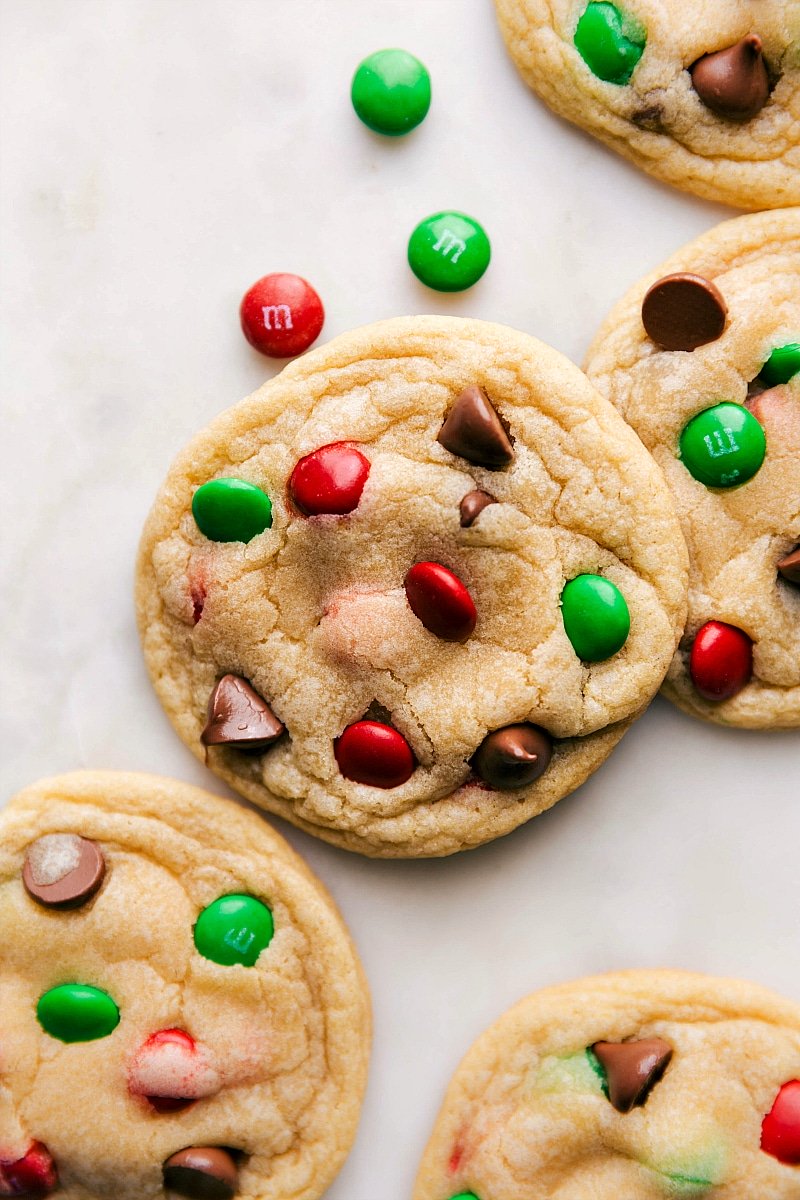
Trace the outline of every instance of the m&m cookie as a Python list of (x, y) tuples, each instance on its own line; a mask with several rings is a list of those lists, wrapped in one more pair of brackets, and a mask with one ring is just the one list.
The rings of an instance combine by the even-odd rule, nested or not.
[(613, 973), (543, 990), (520, 1002), (478, 1039), (454, 1075), (419, 1170), (412, 1200), (699, 1200), (795, 1200), (800, 1193), (800, 1006), (753, 984), (674, 971), (651, 970)]
[(663, 478), (637, 438), (573, 365), (540, 342), (509, 329), (475, 321), (427, 317), (393, 320), (353, 332), (306, 356), (200, 433), (174, 464), (144, 530), (138, 568), (138, 614), (146, 661), (159, 697), (182, 738), (215, 772), (256, 803), (339, 845), (374, 856), (444, 855), (502, 835), (561, 799), (595, 770), (659, 687), (685, 618), (685, 548)]
[(44, 780), (13, 799), (0, 818), (0, 1195), (91, 1200), (126, 1197), (280, 1200), (317, 1200), (337, 1173), (354, 1138), (366, 1076), (370, 1022), (368, 994), (354, 948), (330, 897), (288, 846), (257, 817), (189, 785), (146, 775), (86, 772)]
[(690, 553), (689, 617), (686, 632), (664, 686), (665, 693), (689, 713), (723, 724), (752, 727), (795, 727), (800, 725), (800, 291), (800, 208), (743, 217), (724, 223), (687, 246), (634, 287), (612, 311), (589, 350), (585, 367), (595, 384), (633, 426), (663, 470), (676, 501)]
[(778, 0), (739, 0), (720, 4), (706, 0), (570, 0), (495, 0), (500, 26), (513, 59), (528, 85), (558, 114), (580, 126), (654, 176), (696, 194), (745, 208), (773, 208), (800, 203), (800, 28), (796, 4)]

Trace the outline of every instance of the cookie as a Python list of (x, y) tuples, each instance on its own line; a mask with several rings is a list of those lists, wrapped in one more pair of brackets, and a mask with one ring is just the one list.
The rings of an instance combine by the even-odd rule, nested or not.
[(427, 317), (394, 320), (357, 330), (296, 361), (254, 395), (217, 418), (176, 460), (148, 519), (139, 554), (137, 604), (146, 662), (160, 699), (183, 740), (218, 774), (249, 799), (336, 845), (376, 856), (442, 855), (480, 844), (511, 830), (575, 789), (604, 759), (659, 686), (673, 653), (685, 614), (685, 547), (661, 474), (630, 429), (569, 361), (525, 334), (479, 321)]
[(595, 384), (633, 426), (663, 470), (675, 498), (690, 552), (689, 618), (685, 634), (663, 688), (668, 697), (691, 714), (723, 724), (754, 728), (800, 726), (800, 571), (797, 567), (800, 521), (800, 208), (737, 218), (698, 238), (633, 287), (612, 311), (587, 353), (586, 368)]
[(800, 1006), (752, 984), (675, 971), (650, 970), (607, 974), (539, 991), (516, 1005), (476, 1041), (452, 1079), (419, 1172), (412, 1200), (589, 1200), (659, 1200), (704, 1197), (722, 1200), (797, 1200), (800, 1182)]
[(705, 0), (689, 4), (682, 0), (495, 0), (501, 29), (510, 52), (525, 81), (556, 113), (581, 127), (655, 177), (703, 197), (745, 208), (774, 208), (800, 203), (800, 3), (796, 0), (739, 0), (720, 4)]
[(67, 1200), (181, 1197), (317, 1200), (339, 1170), (354, 1137), (367, 1071), (370, 1017), (366, 987), (352, 943), (331, 899), (295, 854), (262, 820), (232, 803), (176, 781), (138, 774), (83, 772), (42, 781), (20, 793), (0, 816), (0, 1072), (0, 1195), (57, 1195)]

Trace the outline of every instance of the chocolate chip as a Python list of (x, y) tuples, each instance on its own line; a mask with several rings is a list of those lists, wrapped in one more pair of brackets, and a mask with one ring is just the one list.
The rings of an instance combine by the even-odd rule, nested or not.
[(756, 115), (768, 101), (770, 89), (768, 73), (762, 50), (762, 42), (757, 34), (751, 33), (734, 45), (715, 53), (703, 56), (689, 68), (693, 86), (703, 104), (717, 115), (738, 121), (747, 121)]
[(42, 836), (28, 847), (22, 873), (23, 882), (28, 894), (42, 906), (64, 909), (76, 908), (86, 903), (96, 894), (104, 879), (105, 863), (103, 852), (95, 842), (73, 834), (57, 833)]
[(257, 694), (246, 680), (233, 674), (227, 674), (221, 678), (212, 693), (209, 702), (207, 723), (201, 735), (201, 740), (206, 746), (233, 745), (251, 749), (265, 748), (277, 740), (286, 729), (263, 699)]
[(800, 584), (800, 546), (793, 551), (778, 562), (777, 567), (778, 573), (787, 581), (794, 584)]
[(238, 1169), (232, 1157), (226, 1150), (215, 1147), (190, 1147), (173, 1154), (163, 1165), (164, 1188), (169, 1192), (196, 1200), (232, 1200), (238, 1189)]
[(545, 730), (531, 724), (523, 723), (510, 725), (494, 731), (485, 738), (473, 757), (472, 764), (477, 775), (493, 787), (503, 790), (512, 790), (525, 787), (540, 777), (548, 767), (552, 754), (552, 740)]
[(654, 132), (660, 132), (663, 128), (663, 123), (665, 115), (663, 105), (657, 102), (644, 105), (631, 113), (631, 121), (640, 128)]
[(718, 339), (724, 331), (727, 323), (727, 305), (720, 291), (710, 280), (694, 274), (676, 273), (662, 278), (652, 285), (645, 296), (642, 305), (642, 320), (646, 331), (652, 340), (664, 349), (692, 351), (700, 346)]
[(471, 526), (483, 510), (488, 506), (496, 502), (495, 498), (483, 490), (475, 490), (466, 494), (460, 502), (460, 523), (462, 528)]
[(591, 1047), (605, 1071), (610, 1102), (620, 1113), (629, 1113), (634, 1107), (643, 1105), (653, 1087), (662, 1077), (674, 1053), (670, 1044), (659, 1037), (620, 1043), (598, 1042)]
[(493, 469), (497, 469), (509, 465), (514, 455), (512, 444), (497, 413), (483, 390), (477, 386), (470, 386), (460, 394), (443, 424), (437, 439), (447, 450), (474, 463)]

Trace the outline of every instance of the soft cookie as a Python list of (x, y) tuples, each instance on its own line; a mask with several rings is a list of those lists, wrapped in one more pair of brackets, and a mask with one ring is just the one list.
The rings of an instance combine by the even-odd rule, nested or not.
[(144, 530), (138, 569), (138, 611), (146, 661), (160, 699), (184, 741), (216, 772), (254, 802), (339, 845), (374, 856), (444, 855), (498, 837), (555, 803), (598, 767), (658, 687), (674, 651), (685, 614), (685, 547), (661, 474), (630, 429), (568, 360), (528, 336), (482, 322), (428, 317), (394, 320), (355, 331), (306, 356), (203, 431), (174, 464)]
[(800, 1193), (800, 1006), (752, 984), (674, 971), (630, 971), (591, 978), (538, 992), (521, 1002), (478, 1039), (454, 1075), (423, 1160), (413, 1195), (414, 1200), (685, 1200), (795, 1200)]
[(656, 177), (702, 196), (746, 208), (771, 208), (800, 203), (800, 3), (796, 0), (694, 0), (613, 0), (495, 0), (503, 37), (525, 81), (557, 113), (580, 126)]
[(55, 1191), (66, 1200), (155, 1200), (159, 1197), (270, 1200), (316, 1200), (336, 1175), (354, 1137), (366, 1077), (370, 1019), (366, 985), (352, 944), (331, 899), (287, 845), (258, 818), (229, 802), (175, 781), (137, 774), (86, 772), (46, 780), (23, 791), (0, 816), (0, 1196), (45, 1196)]
[(610, 314), (589, 350), (585, 367), (594, 383), (630, 422), (662, 468), (676, 500), (691, 554), (688, 626), (664, 686), (664, 692), (687, 712), (723, 724), (751, 727), (795, 727), (800, 725), (800, 208), (737, 218), (696, 239), (631, 289)]

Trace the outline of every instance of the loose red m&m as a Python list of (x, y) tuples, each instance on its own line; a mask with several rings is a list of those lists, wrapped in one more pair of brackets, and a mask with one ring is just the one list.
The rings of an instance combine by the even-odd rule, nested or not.
[(711, 702), (721, 702), (734, 696), (748, 683), (752, 675), (752, 641), (740, 628), (718, 621), (709, 621), (697, 632), (690, 654), (690, 675), (695, 689), (701, 697)]
[(352, 781), (384, 789), (399, 787), (409, 779), (415, 769), (415, 759), (410, 746), (402, 734), (391, 726), (372, 720), (362, 720), (348, 727), (336, 741), (334, 745), (335, 756), (342, 775)]
[(800, 1080), (794, 1080), (783, 1084), (769, 1113), (763, 1118), (761, 1134), (761, 1149), (781, 1162), (790, 1165), (800, 1165)]
[(37, 1141), (32, 1143), (24, 1156), (12, 1162), (0, 1159), (0, 1195), (35, 1197), (44, 1197), (55, 1191), (58, 1185), (58, 1176), (56, 1166), (52, 1157), (44, 1144)]
[(358, 505), (370, 471), (370, 461), (354, 446), (344, 443), (333, 443), (322, 447), (299, 460), (292, 472), (288, 486), (291, 501), (300, 512), (308, 516), (326, 514), (342, 515), (352, 512)]
[(474, 630), (477, 618), (475, 605), (467, 588), (455, 574), (439, 563), (427, 561), (415, 564), (405, 576), (404, 585), (407, 598), (412, 611), (429, 631), (442, 640), (464, 642)]
[(319, 295), (306, 280), (294, 274), (276, 273), (263, 276), (244, 295), (240, 307), (240, 320), (244, 335), (253, 347), (268, 356), (278, 358), (292, 357), (305, 351), (319, 336), (324, 320), (324, 309)]

